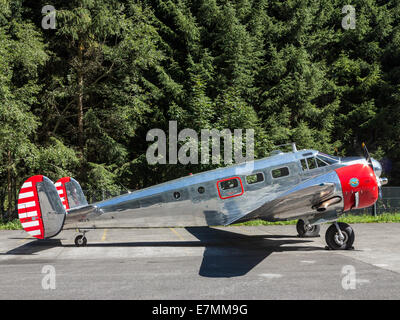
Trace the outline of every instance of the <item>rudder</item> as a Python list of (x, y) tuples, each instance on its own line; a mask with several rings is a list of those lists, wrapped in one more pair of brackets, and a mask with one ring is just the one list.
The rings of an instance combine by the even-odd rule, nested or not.
[(52, 181), (43, 175), (36, 175), (26, 180), (20, 189), (18, 201), (18, 215), (23, 229), (32, 236), (38, 239), (44, 239), (53, 237), (61, 231), (65, 220), (66, 211), (62, 204), (55, 187)]
[(68, 210), (74, 208), (88, 205), (86, 198), (83, 193), (82, 189), (79, 183), (74, 179), (70, 177), (63, 177), (56, 182), (55, 185), (56, 188), (62, 203), (68, 214)]

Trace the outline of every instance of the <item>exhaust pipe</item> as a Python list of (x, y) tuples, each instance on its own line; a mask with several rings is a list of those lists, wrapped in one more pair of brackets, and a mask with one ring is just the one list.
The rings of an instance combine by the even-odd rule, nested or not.
[(312, 207), (315, 209), (319, 212), (323, 212), (327, 210), (328, 207), (334, 204), (338, 203), (342, 200), (341, 197), (335, 197), (330, 199), (329, 199), (316, 206)]
[(380, 178), (380, 181), (381, 185), (386, 185), (388, 183), (388, 179), (386, 178)]

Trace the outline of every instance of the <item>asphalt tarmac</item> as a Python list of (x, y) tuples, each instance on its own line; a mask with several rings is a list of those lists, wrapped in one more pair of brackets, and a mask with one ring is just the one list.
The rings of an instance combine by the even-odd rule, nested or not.
[(40, 241), (33, 238), (23, 231), (0, 231), (0, 299), (170, 299), (174, 300), (207, 299), (400, 299), (400, 223), (386, 224), (360, 224), (352, 225), (355, 231), (354, 250), (342, 251), (325, 250), (325, 231), (329, 225), (322, 225), (320, 238), (298, 238), (294, 226), (271, 226), (200, 228), (112, 229), (89, 231), (86, 235), (88, 242), (87, 247), (75, 247), (74, 241), (76, 230), (65, 230), (54, 239)]

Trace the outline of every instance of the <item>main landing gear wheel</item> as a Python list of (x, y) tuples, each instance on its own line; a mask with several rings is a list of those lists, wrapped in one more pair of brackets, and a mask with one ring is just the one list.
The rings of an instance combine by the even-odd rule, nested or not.
[(298, 234), (299, 237), (319, 237), (320, 227), (320, 225), (314, 225), (312, 226), (308, 224), (306, 224), (304, 220), (300, 219), (299, 219), (297, 223), (296, 227)]
[(86, 246), (87, 242), (87, 238), (83, 235), (78, 235), (77, 237), (76, 235), (75, 241), (75, 245), (78, 247), (82, 246)]
[(355, 237), (354, 232), (350, 225), (340, 222), (338, 223), (336, 222), (330, 226), (327, 230), (325, 235), (325, 239), (329, 249), (336, 250), (346, 250), (353, 249), (353, 245)]

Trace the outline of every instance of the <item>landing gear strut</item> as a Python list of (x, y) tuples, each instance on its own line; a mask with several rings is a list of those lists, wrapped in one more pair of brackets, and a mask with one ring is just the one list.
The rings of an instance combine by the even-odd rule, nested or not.
[(320, 225), (311, 225), (307, 222), (301, 219), (299, 219), (297, 223), (296, 227), (298, 234), (299, 237), (319, 237), (320, 227)]
[(334, 222), (327, 230), (325, 235), (325, 239), (329, 249), (336, 250), (345, 250), (354, 249), (353, 245), (355, 237), (354, 232), (350, 225), (340, 222)]
[(75, 237), (75, 241), (74, 241), (76, 246), (78, 247), (82, 246), (86, 246), (87, 242), (87, 237), (86, 239), (85, 235), (87, 231), (78, 231), (82, 233), (80, 234)]

